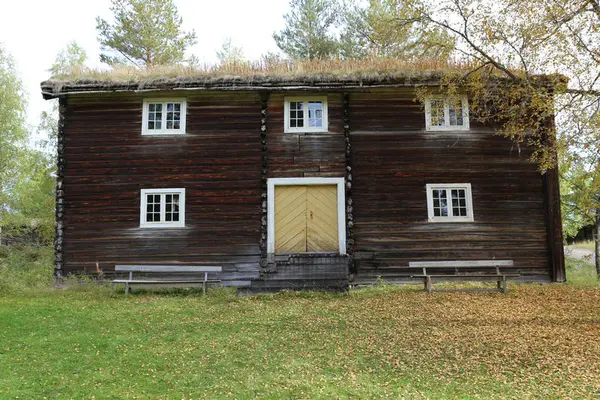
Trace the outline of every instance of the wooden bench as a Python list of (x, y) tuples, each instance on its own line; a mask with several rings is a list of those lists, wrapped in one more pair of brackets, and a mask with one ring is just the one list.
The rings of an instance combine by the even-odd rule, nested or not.
[[(129, 294), (130, 286), (145, 287), (169, 286), (172, 287), (202, 287), (204, 295), (206, 291), (207, 283), (222, 282), (219, 280), (208, 280), (208, 274), (222, 271), (222, 266), (191, 266), (169, 265), (115, 265), (115, 272), (129, 272), (128, 279), (116, 279), (111, 282), (114, 284), (125, 283), (125, 294)], [(133, 279), (133, 272), (147, 274), (166, 274), (177, 273), (200, 274), (200, 277), (196, 278), (175, 279), (172, 277), (165, 279)]]
[[(501, 272), (501, 268), (508, 268), (514, 266), (513, 260), (485, 260), (463, 261), (458, 260), (456, 261), (427, 261), (409, 262), (409, 268), (421, 269), (421, 274), (415, 275), (411, 275), (412, 278), (418, 278), (423, 279), (424, 283), (425, 291), (430, 292), (434, 291), (432, 288), (433, 278), (439, 278), (444, 280), (459, 279), (457, 280), (488, 281), (497, 281), (497, 288), (493, 289), (462, 289), (462, 291), (500, 291), (507, 294), (507, 278), (517, 278), (521, 274), (509, 274)], [(484, 270), (486, 271), (477, 273), (472, 270)], [(453, 270), (453, 275), (447, 272)], [(438, 291), (449, 291), (447, 290), (435, 290)]]

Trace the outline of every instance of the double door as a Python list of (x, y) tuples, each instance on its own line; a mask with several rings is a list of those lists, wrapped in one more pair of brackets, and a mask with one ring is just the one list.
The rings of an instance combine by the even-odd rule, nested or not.
[(275, 253), (301, 253), (334, 252), (339, 251), (337, 196), (337, 187), (334, 185), (277, 186), (275, 188)]

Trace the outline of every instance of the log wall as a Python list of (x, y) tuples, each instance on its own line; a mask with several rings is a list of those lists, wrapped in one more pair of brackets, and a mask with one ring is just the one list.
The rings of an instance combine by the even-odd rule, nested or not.
[[(268, 109), (268, 178), (293, 177), (343, 177), (345, 173), (345, 143), (343, 125), (343, 118), (342, 95), (338, 93), (332, 93), (327, 96), (328, 103), (329, 133), (284, 133), (284, 98), (289, 94), (273, 93), (269, 96)], [(294, 93), (289, 96), (302, 96), (304, 93)]]
[[(371, 93), (351, 93), (350, 101), (352, 149), (355, 262), (358, 280), (367, 281), (380, 277), (392, 279), (405, 275), (409, 261), (423, 260), (492, 259), (513, 259), (518, 271), (526, 275), (525, 279), (548, 280), (552, 277), (549, 266), (545, 214), (543, 177), (529, 160), (530, 152), (525, 148), (519, 148), (507, 139), (494, 134), (494, 128), (482, 126), (472, 119), (470, 131), (463, 132), (426, 132), (424, 113), (421, 104), (414, 101), (414, 92), (407, 90), (378, 90)], [(474, 223), (428, 223), (426, 183), (472, 183)]]
[[(187, 134), (164, 137), (141, 135), (143, 96), (131, 94), (69, 96), (63, 105), (60, 182), (62, 207), (57, 209), (62, 237), (57, 246), (57, 268), (66, 273), (84, 270), (110, 272), (116, 264), (223, 264), (222, 278), (230, 285), (246, 285), (266, 272), (265, 179), (277, 177), (346, 177), (347, 185), (348, 246), (356, 281), (369, 282), (380, 276), (389, 280), (404, 276), (409, 260), (511, 259), (526, 279), (547, 280), (552, 278), (547, 230), (549, 215), (544, 179), (529, 160), (530, 153), (472, 120), (470, 132), (426, 132), (424, 112), (411, 89), (366, 89), (360, 92), (328, 94), (329, 133), (309, 134), (284, 134), (284, 96), (282, 92), (186, 92), (187, 100)], [(175, 229), (139, 228), (140, 188), (186, 188), (186, 227)], [(426, 183), (472, 183), (474, 223), (431, 223), (427, 221)]]
[[(261, 175), (260, 96), (256, 93), (214, 93), (187, 94), (187, 134), (161, 137), (141, 135), (143, 96), (123, 95), (69, 97), (64, 117), (64, 222), (63, 269), (66, 273), (82, 270), (96, 272), (96, 264), (104, 272), (110, 272), (116, 264), (158, 264), (169, 263), (222, 265), (224, 269), (221, 278), (232, 284), (249, 284), (250, 279), (258, 276), (260, 259)], [(186, 188), (186, 227), (175, 229), (140, 228), (140, 188)]]

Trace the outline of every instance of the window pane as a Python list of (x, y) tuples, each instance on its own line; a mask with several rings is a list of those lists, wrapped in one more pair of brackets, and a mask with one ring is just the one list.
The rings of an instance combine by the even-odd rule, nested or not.
[(323, 127), (323, 105), (321, 101), (308, 101), (308, 111), (309, 127)]
[(181, 108), (181, 103), (167, 103), (166, 125), (166, 129), (179, 129), (180, 125), (181, 116), (180, 112)]
[(463, 189), (451, 189), (452, 201), (452, 210), (453, 216), (467, 216), (466, 199), (466, 191)]
[(431, 100), (431, 126), (445, 126), (444, 105), (444, 100)]
[(289, 125), (291, 127), (304, 127), (304, 121), (303, 102), (290, 102)]
[(146, 222), (160, 222), (160, 195), (148, 194), (146, 198), (147, 207), (146, 208)]
[(162, 104), (158, 103), (150, 103), (148, 106), (148, 119), (147, 130), (161, 130), (161, 124), (160, 122), (162, 118)]
[(166, 194), (165, 197), (165, 218), (167, 222), (179, 221), (179, 194)]
[(435, 189), (431, 192), (433, 192), (433, 206), (434, 216), (448, 216), (447, 194), (445, 189)]
[(449, 122), (450, 126), (462, 126), (463, 124), (463, 116), (462, 103), (459, 99), (459, 101), (455, 101), (451, 103), (450, 102), (449, 109), (450, 120)]

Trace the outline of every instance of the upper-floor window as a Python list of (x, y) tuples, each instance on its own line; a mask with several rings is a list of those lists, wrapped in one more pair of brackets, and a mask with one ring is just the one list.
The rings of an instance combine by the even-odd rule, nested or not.
[(473, 214), (471, 187), (470, 183), (463, 183), (459, 184), (426, 184), (427, 196), (428, 218), (429, 222), (470, 222), (474, 221)]
[(143, 227), (164, 228), (185, 227), (185, 189), (181, 188), (173, 189), (141, 189), (140, 226)]
[(143, 120), (142, 135), (149, 135), (180, 134), (185, 134), (186, 118), (186, 103), (185, 99), (145, 99), (143, 105)]
[(311, 96), (309, 97), (285, 97), (285, 133), (291, 133), (328, 132), (328, 121), (327, 96)]
[(459, 97), (447, 98), (435, 96), (425, 99), (426, 128), (427, 131), (465, 130), (469, 130), (469, 116), (467, 95), (460, 95)]

